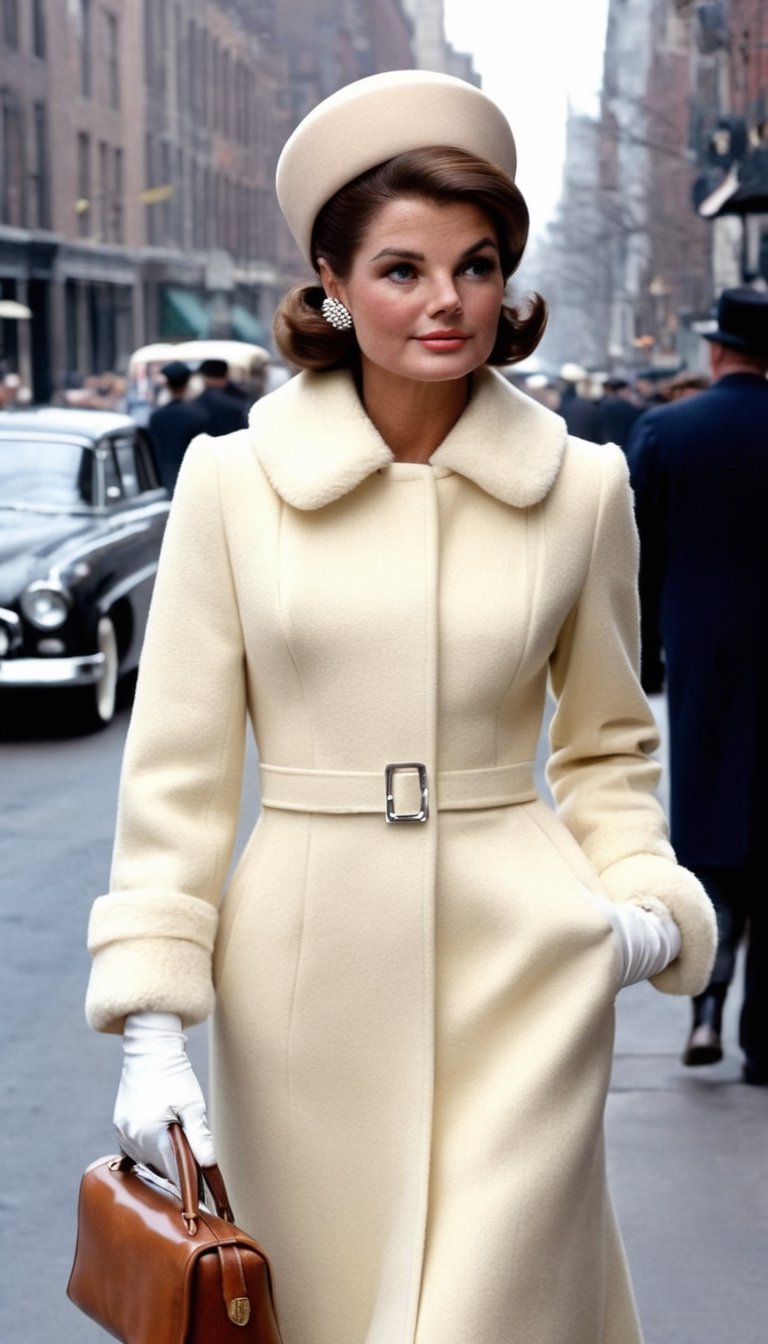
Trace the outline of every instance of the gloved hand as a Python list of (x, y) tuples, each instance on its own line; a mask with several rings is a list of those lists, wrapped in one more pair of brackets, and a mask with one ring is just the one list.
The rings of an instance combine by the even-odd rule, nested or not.
[(660, 972), (676, 958), (681, 948), (681, 937), (679, 928), (670, 914), (649, 910), (630, 901), (614, 902), (598, 896), (596, 900), (612, 926), (619, 948), (623, 968), (620, 989), (634, 984)]
[(144, 1012), (128, 1015), (124, 1028), (124, 1062), (113, 1118), (122, 1150), (131, 1158), (153, 1168), (177, 1184), (178, 1178), (167, 1126), (176, 1119), (181, 1122), (193, 1153), (200, 1166), (209, 1166), (216, 1162), (213, 1140), (207, 1121), (205, 1100), (186, 1053), (186, 1039), (179, 1016), (171, 1013)]

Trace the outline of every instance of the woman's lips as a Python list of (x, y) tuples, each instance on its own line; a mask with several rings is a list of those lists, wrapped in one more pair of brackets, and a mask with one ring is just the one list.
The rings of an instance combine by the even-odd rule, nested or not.
[(420, 344), (429, 350), (440, 353), (448, 353), (460, 350), (469, 338), (468, 334), (458, 331), (448, 330), (428, 333), (424, 336), (416, 338)]

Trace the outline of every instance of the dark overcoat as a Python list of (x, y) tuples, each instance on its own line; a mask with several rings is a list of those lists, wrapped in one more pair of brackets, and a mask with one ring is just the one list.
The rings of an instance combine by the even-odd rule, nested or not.
[(643, 679), (647, 690), (658, 689), (657, 672), (662, 647), (668, 699), (672, 840), (681, 863), (695, 868), (737, 866), (743, 862), (766, 824), (766, 788), (763, 778), (768, 738), (766, 729), (768, 558), (768, 382), (757, 374), (731, 374), (693, 398), (645, 412), (634, 425), (627, 447), (641, 541), (640, 583), (643, 638)]
[(217, 436), (234, 432), (247, 427), (249, 404), (247, 399), (222, 388), (208, 387), (191, 403), (203, 416), (205, 420), (204, 431), (212, 436)]
[(596, 405), (597, 443), (614, 443), (623, 448), (625, 447), (634, 422), (641, 412), (641, 408), (635, 405), (622, 396), (606, 395)]
[(161, 484), (172, 494), (175, 488), (177, 476), (188, 445), (197, 434), (205, 431), (207, 423), (206, 417), (192, 402), (181, 399), (173, 399), (150, 414), (147, 428)]

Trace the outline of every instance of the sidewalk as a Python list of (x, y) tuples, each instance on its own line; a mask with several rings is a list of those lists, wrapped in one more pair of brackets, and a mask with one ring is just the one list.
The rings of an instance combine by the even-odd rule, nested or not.
[[(661, 994), (645, 983), (625, 990), (618, 996), (615, 1056), (606, 1122), (610, 1179), (647, 1344), (766, 1344), (768, 1327), (768, 1089), (743, 1086), (737, 1037), (743, 968), (740, 963), (724, 1012), (725, 1059), (716, 1066), (688, 1070), (679, 1062), (690, 1026), (690, 1000)], [(668, 807), (668, 773), (666, 767), (667, 714), (664, 696), (653, 696), (650, 702), (661, 733), (660, 758), (666, 763), (659, 792), (663, 806)]]
[(736, 1041), (740, 983), (738, 979), (727, 1002), (725, 1024), (726, 1058), (716, 1066), (686, 1070), (679, 1061), (689, 1026), (689, 1003), (641, 985), (621, 992), (618, 1000), (616, 1053), (607, 1114), (608, 1158), (613, 1190), (647, 1344), (763, 1344), (768, 1336), (768, 1090), (741, 1084), (741, 1058)]

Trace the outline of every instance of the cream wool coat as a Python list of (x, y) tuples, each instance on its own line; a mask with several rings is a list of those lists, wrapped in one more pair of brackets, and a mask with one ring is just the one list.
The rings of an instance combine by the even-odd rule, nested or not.
[[(172, 1010), (194, 1023), (214, 1011), (212, 1100), (215, 1137), (239, 1221), (263, 1240), (275, 1261), (285, 1344), (632, 1344), (640, 1335), (605, 1178), (602, 1120), (610, 1069), (619, 962), (610, 925), (589, 894), (669, 906), (683, 931), (682, 954), (655, 982), (665, 992), (692, 994), (705, 986), (714, 948), (714, 917), (696, 880), (676, 866), (656, 799), (655, 728), (637, 681), (636, 545), (624, 459), (618, 450), (567, 439), (563, 421), (482, 369), (467, 410), (427, 466), (397, 463), (365, 415), (348, 374), (301, 375), (254, 406), (249, 431), (192, 444), (181, 470), (154, 599), (124, 766), (111, 894), (95, 902), (88, 938), (94, 961), (87, 1008), (92, 1026), (118, 1032), (127, 1011)], [(263, 811), (218, 913), (235, 832), (247, 712), (260, 749)], [(384, 765), (424, 762), (432, 791), (427, 823), (385, 824)], [(559, 816), (536, 798), (531, 772), (549, 676), (557, 701), (549, 776)], [(397, 776), (395, 808), (415, 810), (411, 776)]]

